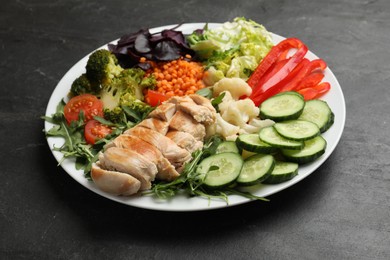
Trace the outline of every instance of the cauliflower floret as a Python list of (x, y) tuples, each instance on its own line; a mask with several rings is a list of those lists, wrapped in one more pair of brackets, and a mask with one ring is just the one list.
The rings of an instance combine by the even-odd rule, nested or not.
[(215, 129), (215, 133), (218, 134), (222, 135), (225, 139), (230, 136), (236, 136), (238, 133), (240, 129), (239, 127), (232, 124), (231, 124), (223, 119), (219, 113), (217, 113), (216, 118)]
[[(218, 81), (214, 86), (213, 90), (215, 97), (223, 93), (225, 94), (221, 102), (218, 106), (219, 113), (217, 113), (216, 122), (213, 126), (208, 128), (207, 131), (208, 135), (217, 134), (221, 134), (226, 140), (235, 141), (239, 134), (254, 133), (258, 132), (262, 128), (273, 124), (273, 120), (263, 120), (259, 119), (259, 109), (250, 98), (242, 99), (238, 99), (244, 95), (250, 95), (251, 89), (246, 82), (238, 78), (228, 78)], [(234, 82), (238, 82), (239, 84), (234, 85)]]
[(224, 91), (220, 94), (224, 93), (224, 96), (221, 103), (218, 106), (219, 111), (226, 111), (231, 103), (235, 102), (235, 101), (232, 96), (230, 92), (228, 91)]
[(250, 96), (252, 92), (252, 89), (243, 79), (239, 78), (224, 78), (215, 83), (213, 87), (213, 92), (214, 96), (217, 96), (224, 91), (228, 91), (232, 94), (231, 95), (234, 100), (238, 100), (241, 96)]
[(247, 134), (258, 133), (260, 130), (261, 129), (265, 127), (272, 126), (274, 123), (275, 122), (269, 119), (262, 120), (257, 118), (252, 118), (254, 119), (249, 120), (249, 122), (240, 128), (239, 134)]
[(271, 126), (275, 123), (274, 121), (270, 119), (266, 119), (262, 120), (257, 118), (254, 118), (249, 121), (249, 125), (257, 127), (260, 131), (260, 129), (266, 127)]
[(259, 114), (259, 108), (255, 106), (252, 100), (248, 99), (242, 99), (244, 100), (233, 101), (235, 102), (230, 102), (228, 106), (227, 105), (226, 110), (220, 110), (220, 111), (222, 118), (230, 123), (241, 127), (245, 125), (250, 120), (258, 116)]

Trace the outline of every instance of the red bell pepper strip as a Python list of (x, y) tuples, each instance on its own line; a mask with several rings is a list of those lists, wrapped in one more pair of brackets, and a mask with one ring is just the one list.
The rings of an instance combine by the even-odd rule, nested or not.
[(259, 83), (260, 84), (267, 81), (268, 80), (278, 71), (287, 63), (289, 59), (283, 59), (276, 61), (273, 65), (265, 74)]
[(308, 100), (315, 99), (320, 97), (324, 94), (329, 91), (331, 87), (329, 82), (323, 82), (313, 87), (308, 88), (304, 88), (297, 91), (299, 93), (303, 96), (306, 101)]
[(294, 90), (296, 91), (301, 89), (314, 87), (320, 83), (324, 77), (324, 75), (322, 71), (321, 72), (315, 71), (308, 75), (299, 82)]
[(263, 59), (255, 70), (250, 77), (247, 82), (252, 88), (256, 87), (261, 79), (264, 75), (275, 63), (282, 54), (289, 50), (293, 48), (298, 48), (304, 44), (299, 40), (295, 38), (287, 38), (271, 48), (271, 49), (264, 59)]
[(254, 101), (255, 105), (259, 106), (263, 101), (272, 96), (280, 92), (286, 84), (293, 79), (296, 75), (306, 63), (309, 63), (309, 60), (305, 59), (303, 59), (293, 70), (288, 76), (272, 87), (267, 90), (266, 92), (260, 93), (259, 94), (255, 96), (251, 96), (252, 101)]
[(306, 64), (305, 65), (300, 71), (282, 90), (283, 91), (289, 91), (296, 90), (297, 87), (300, 82), (311, 73), (316, 70), (325, 70), (327, 66), (327, 64), (321, 59), (315, 59)]
[[(256, 85), (251, 85), (253, 90), (250, 97), (256, 105), (260, 105), (263, 101), (281, 91), (284, 85), (291, 80), (295, 75), (295, 73), (291, 73), (294, 69), (304, 58), (308, 50), (308, 48), (302, 42), (297, 39), (292, 38), (287, 39), (287, 43), (289, 39), (293, 43), (298, 46), (298, 50), (294, 54), (283, 66), (272, 75), (265, 80), (263, 76), (261, 78), (257, 78)], [(262, 67), (263, 62), (262, 61), (258, 67)], [(270, 66), (268, 66), (268, 70), (272, 65)], [(266, 59), (268, 55), (264, 58)], [(273, 62), (275, 63), (277, 59)], [(255, 72), (258, 70), (256, 68)], [(287, 49), (283, 49), (284, 51)]]

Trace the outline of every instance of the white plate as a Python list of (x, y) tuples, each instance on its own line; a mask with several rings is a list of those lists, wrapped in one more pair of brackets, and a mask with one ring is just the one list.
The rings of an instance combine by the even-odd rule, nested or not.
[[(66, 172), (79, 183), (88, 189), (98, 194), (111, 200), (131, 206), (148, 209), (166, 211), (194, 211), (216, 209), (240, 204), (249, 202), (249, 199), (235, 195), (229, 196), (229, 204), (221, 200), (210, 200), (199, 197), (187, 197), (183, 195), (179, 195), (169, 200), (159, 200), (150, 196), (121, 197), (112, 195), (99, 190), (93, 183), (85, 178), (82, 171), (75, 169), (74, 160), (67, 159), (61, 165)], [(299, 168), (299, 174), (291, 180), (277, 185), (258, 185), (250, 189), (254, 194), (261, 197), (267, 197), (283, 190), (299, 182), (320, 167), (331, 154), (337, 145), (341, 137), (344, 127), (346, 114), (344, 97), (340, 85), (331, 70), (328, 67), (325, 72), (325, 76), (324, 81), (328, 81), (332, 87), (331, 89), (322, 99), (328, 102), (335, 115), (335, 120), (334, 124), (323, 136), (327, 141), (327, 148), (325, 154), (314, 162)], [(57, 105), (67, 94), (74, 79), (85, 72), (85, 67), (89, 54), (73, 66), (64, 76), (60, 81), (53, 92), (48, 104), (46, 112), (46, 116), (51, 116), (56, 110)], [(185, 34), (189, 34), (196, 29), (203, 28), (204, 23), (193, 23), (181, 25), (179, 29)], [(48, 142), (50, 148), (62, 146), (63, 140), (60, 138), (49, 137)], [(62, 154), (57, 151), (51, 151), (58, 162), (62, 159)], [(161, 31), (161, 30), (174, 27), (174, 25), (151, 29), (152, 33)], [(272, 34), (275, 44), (285, 38), (275, 34)], [(312, 59), (319, 58), (309, 51), (305, 57)], [(48, 131), (53, 125), (45, 121), (45, 130)], [(208, 28), (214, 28), (221, 24), (210, 23)], [(106, 45), (101, 47), (106, 49)]]

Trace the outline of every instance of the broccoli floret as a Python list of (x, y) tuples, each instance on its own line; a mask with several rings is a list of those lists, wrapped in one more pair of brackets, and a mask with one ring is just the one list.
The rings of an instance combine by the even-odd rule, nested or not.
[(79, 77), (74, 80), (71, 86), (71, 89), (69, 95), (72, 96), (76, 96), (82, 94), (88, 93), (93, 94), (97, 94), (100, 90), (100, 86), (97, 84), (92, 83), (88, 78), (86, 74), (84, 73)]
[(117, 123), (124, 122), (126, 118), (126, 116), (122, 108), (118, 106), (112, 109), (105, 108), (104, 111), (104, 117), (105, 119), (110, 121), (113, 123)]
[(118, 60), (114, 54), (112, 54), (109, 50), (101, 49), (94, 52), (89, 56), (86, 67), (86, 75), (90, 81), (100, 85), (106, 85), (111, 83), (112, 79), (119, 75), (124, 69), (118, 64)]
[(114, 123), (120, 123), (127, 122), (129, 118), (129, 120), (135, 123), (142, 121), (149, 113), (153, 108), (144, 102), (135, 98), (132, 94), (127, 93), (120, 97), (120, 105), (112, 109), (104, 108), (104, 118)]
[(138, 111), (142, 113), (146, 112), (150, 112), (150, 111), (152, 107), (146, 103), (135, 97), (130, 94), (125, 94), (120, 98), (120, 102), (121, 106), (125, 106), (133, 110)]
[(125, 69), (116, 77), (112, 79), (111, 83), (107, 85), (103, 85), (100, 93), (100, 97), (103, 103), (104, 108), (112, 109), (116, 107), (121, 105), (120, 103), (120, 99), (123, 95), (128, 94), (132, 96), (136, 99), (143, 100), (144, 98), (142, 91), (143, 89), (140, 85), (144, 72), (140, 69)]
[(143, 89), (153, 89), (155, 88), (157, 83), (156, 78), (152, 75), (154, 74), (152, 74), (147, 77), (143, 78), (140, 84), (140, 85), (142, 88)]

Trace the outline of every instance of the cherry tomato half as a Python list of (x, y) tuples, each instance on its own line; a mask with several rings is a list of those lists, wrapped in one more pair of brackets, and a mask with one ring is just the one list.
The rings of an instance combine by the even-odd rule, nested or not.
[(145, 98), (146, 103), (147, 103), (151, 106), (156, 106), (160, 105), (163, 101), (167, 100), (169, 97), (159, 92), (151, 90), (148, 90), (146, 95)]
[(78, 120), (80, 111), (82, 110), (84, 112), (85, 120), (86, 121), (93, 119), (94, 116), (98, 116), (103, 117), (103, 103), (96, 96), (89, 94), (81, 94), (83, 95), (76, 96), (70, 99), (68, 103), (64, 106), (64, 114), (65, 118), (69, 124), (73, 121)]
[(112, 132), (112, 129), (108, 126), (102, 124), (96, 120), (92, 119), (93, 120), (89, 120), (85, 126), (84, 132), (84, 136), (88, 144), (95, 144), (96, 141), (103, 138)]

